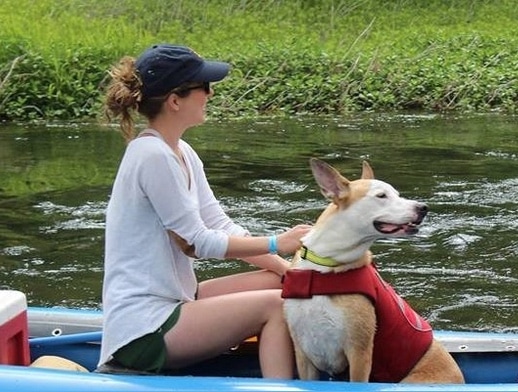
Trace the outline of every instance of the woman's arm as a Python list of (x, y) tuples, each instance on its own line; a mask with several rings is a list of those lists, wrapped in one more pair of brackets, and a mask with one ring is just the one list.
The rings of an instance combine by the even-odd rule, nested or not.
[(243, 258), (244, 261), (261, 269), (268, 270), (273, 272), (280, 276), (282, 276), (290, 266), (290, 262), (282, 257), (278, 255), (265, 254), (265, 255), (256, 256)]
[[(311, 225), (298, 225), (277, 236), (266, 236), (254, 237), (248, 236), (244, 237), (236, 236), (228, 236), (227, 249), (224, 258), (229, 259), (234, 258), (247, 259), (250, 263), (262, 268), (271, 270), (280, 274), (284, 273), (288, 262), (276, 254), (271, 254), (272, 249), (272, 240), (274, 243), (275, 253), (286, 254), (293, 254), (301, 247), (301, 238), (308, 233), (311, 228)], [(170, 235), (186, 255), (193, 257), (198, 257), (195, 246), (189, 244), (180, 236), (173, 232), (169, 232)]]
[[(281, 234), (271, 237), (264, 236), (258, 237), (245, 237), (229, 236), (228, 246), (225, 254), (225, 258), (246, 258), (246, 257), (263, 255), (271, 253), (292, 254), (296, 252), (301, 247), (301, 238), (308, 233), (311, 228), (311, 225), (298, 225)], [(275, 243), (275, 252), (272, 252), (272, 238)]]
[(200, 215), (208, 229), (224, 230), (228, 235), (244, 236), (250, 234), (247, 230), (234, 222), (226, 213), (223, 209), (219, 201), (215, 196), (210, 186), (203, 168), (203, 163), (196, 153), (192, 149), (187, 143), (183, 144), (193, 172), (193, 177), (196, 181), (200, 210)]

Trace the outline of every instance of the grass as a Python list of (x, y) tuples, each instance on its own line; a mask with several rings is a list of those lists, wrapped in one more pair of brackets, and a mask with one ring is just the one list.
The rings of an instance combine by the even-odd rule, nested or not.
[(102, 2), (95, 0), (4, 0), (0, 12), (0, 38), (4, 44), (0, 51), (0, 118), (5, 120), (94, 118), (99, 111), (101, 96), (99, 87), (110, 65), (124, 54), (136, 55), (153, 42), (173, 42), (191, 46), (205, 57), (226, 60), (233, 64), (232, 76), (217, 89), (213, 107), (219, 115), (239, 115), (317, 113), (335, 114), (361, 110), (438, 110), (481, 111), (492, 110), (515, 111), (517, 101), (518, 49), (518, 9), (514, 0), (429, 0), (319, 0), (242, 0), (231, 2), (220, 0), (123, 0), (115, 2)]

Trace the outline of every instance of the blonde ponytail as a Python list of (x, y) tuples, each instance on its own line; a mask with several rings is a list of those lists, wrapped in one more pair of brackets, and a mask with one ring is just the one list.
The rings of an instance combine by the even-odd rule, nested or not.
[(135, 59), (126, 55), (109, 71), (110, 81), (107, 88), (104, 105), (104, 114), (109, 122), (119, 117), (119, 124), (124, 137), (127, 142), (135, 138), (134, 113), (138, 111), (142, 96), (141, 89), (142, 83), (135, 68)]

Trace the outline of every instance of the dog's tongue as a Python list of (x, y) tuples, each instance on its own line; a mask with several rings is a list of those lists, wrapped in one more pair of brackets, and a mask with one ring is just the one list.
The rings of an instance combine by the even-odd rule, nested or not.
[(411, 223), (405, 224), (395, 224), (384, 222), (379, 221), (375, 221), (374, 224), (375, 228), (381, 233), (388, 235), (394, 235), (399, 233), (408, 235), (412, 234), (416, 234), (418, 232), (418, 228), (416, 224)]
[(389, 234), (392, 233), (399, 231), (402, 228), (400, 227), (402, 226), (388, 223), (381, 223), (381, 222), (376, 225), (378, 230), (381, 232)]

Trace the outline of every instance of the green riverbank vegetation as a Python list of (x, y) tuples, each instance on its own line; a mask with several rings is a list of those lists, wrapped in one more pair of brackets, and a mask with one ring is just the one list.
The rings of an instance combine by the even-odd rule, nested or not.
[(211, 109), (215, 116), (236, 116), (322, 114), (336, 115), (358, 111), (424, 110), (429, 111), (490, 111), (515, 112), (518, 104), (518, 10), (515, 0), (219, 0), (129, 0), (109, 1), (87, 0), (3, 0), (0, 16), (0, 121), (95, 119), (99, 115), (102, 98), (102, 86), (109, 67), (125, 54), (136, 55), (152, 43), (167, 42), (188, 45), (205, 57), (228, 61), (234, 66), (230, 77), (216, 87)]

